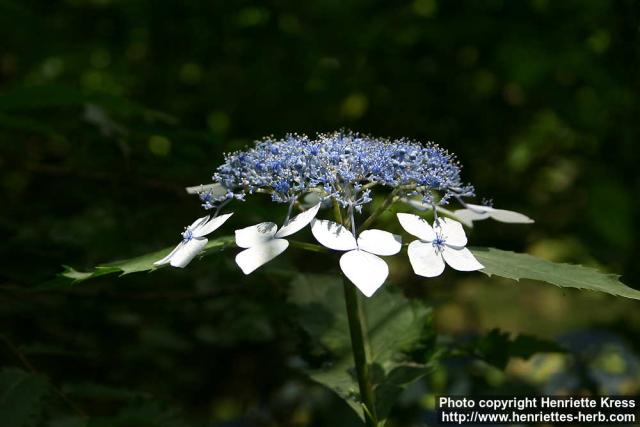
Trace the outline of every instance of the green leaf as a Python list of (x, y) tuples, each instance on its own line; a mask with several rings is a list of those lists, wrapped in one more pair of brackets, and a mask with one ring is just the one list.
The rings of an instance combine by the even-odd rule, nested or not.
[[(131, 273), (152, 271), (165, 266), (155, 266), (153, 263), (166, 256), (175, 247), (170, 247), (152, 253), (129, 259), (97, 266), (87, 272), (80, 272), (68, 266), (64, 266), (64, 270), (60, 275), (67, 279), (71, 279), (74, 284), (105, 275), (109, 274), (118, 273), (122, 276)], [(209, 241), (203, 252), (199, 256), (201, 257), (222, 251), (234, 245), (234, 236), (223, 236)]]
[[(373, 297), (364, 301), (364, 309), (367, 320), (372, 356), (371, 370), (376, 401), (376, 410), (380, 422), (386, 418), (393, 404), (407, 385), (428, 373), (435, 356), (434, 348), (435, 338), (431, 325), (431, 311), (419, 302), (409, 301), (399, 293), (383, 288)], [(348, 404), (362, 420), (363, 414), (354, 368), (342, 284), (338, 277), (321, 275), (298, 275), (291, 285), (289, 301), (298, 307), (298, 319), (304, 331), (316, 344), (323, 359), (319, 366), (306, 368), (305, 372), (315, 381), (330, 388)]]
[(493, 329), (486, 335), (479, 338), (472, 343), (468, 348), (469, 353), (500, 369), (505, 369), (510, 358), (515, 357), (527, 359), (538, 353), (565, 353), (566, 349), (553, 341), (542, 339), (531, 335), (521, 334), (512, 339), (510, 333), (502, 331), (498, 329)]
[(618, 280), (620, 276), (612, 274), (603, 273), (589, 267), (560, 263), (556, 263), (538, 258), (527, 254), (523, 254), (491, 248), (476, 248), (470, 248), (478, 261), (486, 267), (480, 271), (490, 276), (494, 275), (515, 280), (528, 279), (546, 282), (557, 286), (597, 291), (628, 298), (640, 300), (640, 291), (630, 288)]
[(45, 398), (51, 390), (48, 382), (45, 377), (15, 368), (7, 368), (0, 371), (0, 419), (3, 427), (24, 427), (36, 425), (37, 422), (45, 408)]

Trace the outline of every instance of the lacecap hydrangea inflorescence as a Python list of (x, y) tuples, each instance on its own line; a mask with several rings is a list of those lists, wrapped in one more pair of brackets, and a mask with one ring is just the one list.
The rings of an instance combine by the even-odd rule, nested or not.
[[(414, 273), (424, 277), (433, 277), (441, 274), (446, 265), (460, 271), (472, 271), (484, 268), (466, 247), (467, 238), (461, 223), (471, 226), (472, 222), (489, 218), (504, 222), (520, 223), (533, 222), (525, 215), (484, 205), (468, 204), (463, 199), (474, 196), (474, 187), (461, 181), (460, 166), (453, 155), (431, 142), (424, 144), (406, 138), (396, 139), (376, 138), (352, 132), (336, 132), (311, 138), (304, 135), (290, 134), (280, 139), (268, 137), (258, 141), (251, 148), (226, 154), (224, 163), (213, 174), (214, 184), (200, 187), (198, 193), (205, 209), (212, 210), (214, 214), (195, 220), (182, 234), (183, 239), (173, 251), (156, 263), (184, 267), (208, 244), (206, 236), (222, 225), (232, 214), (220, 214), (222, 209), (233, 200), (243, 200), (252, 193), (269, 193), (273, 201), (288, 204), (287, 214), (281, 226), (269, 221), (235, 230), (235, 243), (243, 250), (236, 255), (236, 264), (248, 275), (286, 250), (289, 245), (288, 237), (310, 224), (313, 236), (322, 245), (332, 250), (344, 252), (340, 259), (340, 266), (345, 276), (367, 296), (371, 296), (384, 282), (388, 274), (388, 265), (379, 257), (395, 255), (402, 250), (402, 237), (386, 231), (368, 228), (385, 208), (397, 201), (405, 201), (408, 208), (433, 211), (433, 223), (412, 213), (397, 213), (398, 221), (407, 233), (417, 238), (408, 245), (407, 251)], [(378, 189), (386, 189), (386, 200), (357, 227), (355, 214), (361, 213)], [(316, 217), (322, 205), (333, 205), (333, 215), (337, 222)], [(454, 199), (463, 207), (453, 212), (444, 208)], [(308, 194), (317, 196), (310, 207), (304, 208)], [(293, 206), (300, 208), (302, 212), (292, 217)]]
[(433, 143), (422, 144), (408, 139), (395, 139), (376, 138), (352, 132), (336, 132), (311, 138), (304, 135), (291, 134), (281, 139), (269, 137), (257, 142), (253, 148), (227, 154), (224, 162), (213, 175), (213, 180), (228, 189), (227, 194), (215, 196), (206, 192), (202, 195), (206, 208), (211, 208), (230, 199), (241, 199), (257, 190), (271, 193), (273, 201), (287, 203), (294, 201), (309, 192), (315, 192), (326, 198), (334, 199), (343, 207), (352, 206), (358, 211), (371, 200), (371, 187), (378, 186), (398, 190), (403, 189), (404, 196), (420, 196), (423, 202), (429, 204), (446, 204), (452, 196), (467, 197), (473, 195), (473, 187), (461, 182), (460, 167), (453, 155)]

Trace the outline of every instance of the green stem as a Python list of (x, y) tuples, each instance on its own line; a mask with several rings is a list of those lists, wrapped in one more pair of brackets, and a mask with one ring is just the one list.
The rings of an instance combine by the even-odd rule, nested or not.
[(373, 213), (363, 222), (359, 228), (359, 231), (367, 229), (386, 209), (398, 199), (395, 191), (392, 191), (377, 209), (375, 209)]
[(338, 203), (335, 199), (333, 199), (332, 204), (333, 209), (335, 218), (338, 223), (342, 224), (343, 222), (343, 220), (339, 204)]
[[(346, 308), (349, 326), (352, 349), (362, 404), (364, 405), (363, 412), (366, 427), (378, 427), (378, 423), (375, 405), (373, 386), (370, 375), (371, 357), (371, 352), (367, 330), (366, 317), (362, 305), (360, 296), (355, 286), (343, 275), (343, 284)], [(339, 206), (334, 199), (334, 213), (336, 221), (348, 228), (351, 224), (347, 224), (351, 218), (344, 218), (341, 213)]]
[(350, 333), (353, 354), (358, 381), (361, 399), (365, 407), (364, 412), (365, 423), (367, 427), (377, 427), (378, 423), (375, 406), (375, 400), (370, 372), (371, 362), (371, 352), (367, 330), (366, 319), (365, 314), (363, 310), (361, 298), (355, 286), (345, 277), (343, 277), (343, 283), (346, 307)]
[(289, 240), (290, 246), (292, 247), (296, 247), (300, 249), (312, 252), (325, 253), (329, 251), (326, 247), (318, 245), (312, 243), (304, 242), (293, 240)]

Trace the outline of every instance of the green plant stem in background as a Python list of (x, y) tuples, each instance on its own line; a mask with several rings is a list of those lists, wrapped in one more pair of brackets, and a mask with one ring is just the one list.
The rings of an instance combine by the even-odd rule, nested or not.
[(290, 246), (298, 248), (307, 251), (319, 253), (327, 253), (328, 249), (325, 247), (311, 243), (298, 241), (294, 240), (289, 240)]
[(363, 310), (361, 298), (356, 288), (347, 278), (343, 276), (343, 286), (353, 354), (361, 399), (364, 406), (364, 412), (365, 424), (369, 427), (377, 427), (378, 423), (375, 406), (375, 399), (370, 375), (371, 355), (365, 314)]
[(358, 230), (361, 231), (365, 230), (378, 219), (378, 217), (398, 199), (395, 191), (392, 191), (385, 199), (379, 207), (375, 209), (375, 210), (361, 225)]
[[(346, 309), (350, 333), (350, 338), (360, 393), (360, 397), (363, 407), (365, 425), (369, 427), (378, 427), (374, 396), (370, 373), (371, 353), (365, 313), (362, 306), (361, 298), (355, 286), (350, 282), (346, 276), (342, 275)], [(351, 215), (343, 216), (338, 204), (334, 202), (334, 213), (336, 221), (348, 229), (352, 226), (351, 222), (353, 217), (351, 210)]]

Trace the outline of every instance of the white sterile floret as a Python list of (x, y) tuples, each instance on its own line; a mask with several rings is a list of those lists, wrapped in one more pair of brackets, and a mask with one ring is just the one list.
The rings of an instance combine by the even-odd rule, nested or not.
[(320, 207), (320, 202), (314, 206), (287, 221), (279, 230), (276, 224), (272, 222), (264, 222), (235, 231), (236, 244), (245, 250), (237, 254), (235, 260), (238, 265), (245, 274), (249, 274), (261, 266), (278, 256), (287, 249), (289, 242), (282, 238), (293, 234), (299, 231), (311, 222), (315, 217)]
[(221, 226), (234, 213), (230, 213), (211, 218), (207, 216), (195, 220), (190, 226), (186, 227), (184, 232), (182, 233), (183, 239), (167, 256), (155, 262), (154, 265), (163, 265), (168, 263), (172, 266), (182, 268), (189, 264), (193, 258), (201, 252), (207, 244), (208, 240), (206, 236)]
[(343, 226), (332, 221), (315, 219), (311, 225), (313, 235), (319, 243), (328, 248), (339, 251), (347, 251), (340, 259), (340, 267), (345, 275), (365, 296), (370, 297), (385, 281), (389, 272), (387, 263), (376, 255), (387, 256), (397, 254), (401, 249), (401, 237), (386, 231), (374, 229), (364, 231), (356, 238), (353, 233)]
[(505, 223), (532, 223), (535, 221), (524, 214), (513, 211), (498, 209), (488, 206), (469, 204), (467, 203), (465, 209), (455, 210), (454, 215), (464, 220), (469, 222), (487, 219), (487, 218), (491, 218), (497, 221)]
[(419, 238), (409, 244), (408, 255), (414, 272), (418, 275), (426, 277), (436, 277), (444, 271), (445, 263), (459, 271), (474, 271), (484, 268), (465, 246), (468, 241), (461, 223), (448, 218), (438, 218), (433, 227), (425, 220), (417, 215), (402, 213), (398, 213), (397, 216), (402, 227), (409, 233)]

